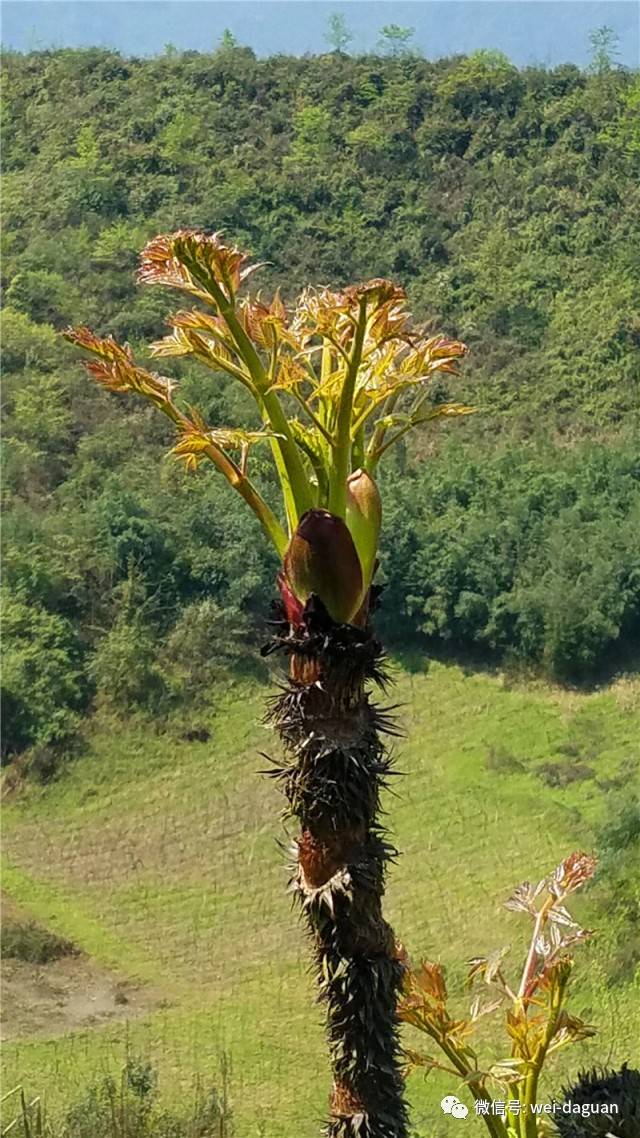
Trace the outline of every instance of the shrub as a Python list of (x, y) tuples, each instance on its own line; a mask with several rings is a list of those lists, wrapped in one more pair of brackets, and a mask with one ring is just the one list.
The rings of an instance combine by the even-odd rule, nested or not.
[(231, 1114), (224, 1085), (221, 1094), (212, 1089), (205, 1097), (198, 1090), (194, 1106), (182, 1114), (175, 1114), (162, 1109), (158, 1103), (158, 1076), (150, 1064), (130, 1058), (123, 1069), (119, 1082), (109, 1076), (89, 1088), (84, 1097), (67, 1111), (64, 1128), (65, 1138), (214, 1138), (232, 1138), (233, 1131)]
[(160, 656), (167, 684), (174, 700), (184, 707), (197, 706), (209, 697), (215, 683), (229, 674), (229, 669), (252, 663), (254, 655), (250, 641), (250, 625), (247, 617), (233, 605), (225, 609), (210, 598), (190, 604), (184, 608), (166, 639)]
[(47, 372), (56, 366), (57, 362), (69, 354), (67, 348), (59, 339), (51, 326), (33, 321), (25, 314), (7, 306), (2, 313), (2, 366), (5, 374), (23, 370), (27, 366), (38, 368), (40, 372)]
[(123, 715), (132, 710), (141, 709), (152, 712), (160, 712), (168, 694), (160, 666), (156, 661), (157, 644), (151, 631), (138, 620), (118, 619), (113, 627), (101, 640), (89, 666), (90, 675), (95, 685), (97, 702)]
[(30, 963), (42, 965), (69, 955), (75, 955), (78, 951), (72, 943), (32, 921), (24, 922), (4, 919), (0, 932), (0, 944), (2, 956), (18, 959)]
[(13, 279), (7, 290), (7, 302), (16, 309), (39, 323), (60, 324), (71, 319), (78, 306), (79, 298), (76, 288), (58, 272), (42, 269), (19, 272)]
[(46, 744), (60, 742), (72, 735), (76, 729), (85, 694), (80, 647), (71, 621), (34, 603), (28, 603), (22, 595), (3, 590), (3, 675), (2, 682), (3, 754), (13, 754), (32, 744)]

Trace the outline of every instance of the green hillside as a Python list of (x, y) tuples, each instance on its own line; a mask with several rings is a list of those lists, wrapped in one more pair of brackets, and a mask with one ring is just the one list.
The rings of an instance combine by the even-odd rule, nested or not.
[[(254, 288), (291, 295), (304, 286), (389, 275), (407, 288), (417, 318), (468, 343), (470, 351), (461, 379), (434, 384), (431, 399), (472, 401), (481, 411), (456, 427), (428, 432), (386, 466), (382, 569), (389, 585), (385, 634), (397, 644), (513, 662), (570, 682), (604, 678), (634, 650), (640, 629), (638, 383), (638, 78), (599, 57), (587, 74), (572, 66), (518, 70), (496, 52), (431, 62), (412, 57), (253, 58), (252, 51), (226, 44), (212, 54), (184, 53), (137, 61), (99, 50), (6, 54), (4, 74), (4, 353), (6, 590), (5, 751), (64, 741), (95, 701), (151, 709), (184, 704), (210, 685), (212, 664), (253, 655), (272, 590), (273, 565), (228, 489), (211, 477), (186, 477), (161, 460), (171, 435), (137, 404), (91, 389), (57, 330), (82, 322), (130, 341), (138, 353), (159, 334), (173, 299), (165, 291), (135, 287), (136, 254), (150, 236), (185, 225), (223, 230), (265, 263)], [(228, 381), (177, 359), (166, 364), (212, 424), (253, 424), (251, 408)], [(274, 498), (270, 473), (257, 465), (255, 475), (267, 498)], [(191, 666), (195, 639), (201, 667)]]
[[(216, 1081), (223, 1051), (231, 1063), (230, 1092), (238, 1137), (312, 1138), (326, 1103), (328, 1081), (318, 1012), (313, 1013), (302, 930), (292, 919), (277, 817), (281, 802), (271, 782), (257, 775), (258, 751), (269, 747), (272, 738), (255, 725), (266, 691), (235, 687), (210, 719), (211, 742), (187, 744), (134, 723), (124, 727), (108, 721), (95, 725), (86, 755), (71, 767), (64, 779), (5, 809), (5, 885), (14, 899), (122, 978), (135, 979), (155, 994), (155, 1009), (138, 1017), (55, 1038), (20, 1039), (6, 1046), (5, 1086), (21, 1081), (47, 1095), (52, 1112), (59, 1112), (99, 1072), (118, 1069), (128, 1050), (157, 1062), (168, 1102), (188, 1101), (195, 1074)], [(600, 1029), (596, 1039), (567, 1050), (548, 1070), (547, 1092), (582, 1064), (605, 1059), (614, 1063), (633, 1058), (640, 1032), (640, 1003), (632, 978), (639, 947), (630, 912), (634, 900), (626, 879), (638, 847), (618, 850), (612, 872), (599, 827), (623, 796), (631, 799), (640, 732), (638, 684), (622, 681), (607, 692), (586, 696), (541, 687), (511, 687), (502, 676), (465, 676), (458, 668), (433, 665), (429, 673), (397, 671), (401, 723), (409, 736), (399, 744), (399, 766), (407, 775), (388, 802), (389, 824), (402, 855), (391, 876), (387, 905), (390, 917), (412, 955), (442, 959), (461, 1010), (470, 998), (463, 993), (464, 960), (477, 953), (511, 944), (515, 971), (523, 943), (521, 918), (500, 906), (517, 882), (544, 873), (574, 848), (598, 846), (605, 862), (600, 881), (574, 906), (580, 921), (600, 929), (592, 945), (579, 950), (572, 1007)], [(416, 1130), (433, 1138), (446, 1138), (456, 1124), (440, 1115), (438, 1103), (452, 1088), (437, 1077), (426, 1083), (416, 1074), (410, 1080)], [(570, 781), (575, 768), (584, 768), (581, 781)]]

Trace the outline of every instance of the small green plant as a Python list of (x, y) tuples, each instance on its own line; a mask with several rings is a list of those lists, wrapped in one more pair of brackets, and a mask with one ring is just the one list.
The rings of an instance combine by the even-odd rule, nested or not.
[[(401, 1019), (428, 1036), (438, 1046), (442, 1059), (413, 1050), (406, 1052), (410, 1068), (448, 1071), (467, 1086), (474, 1099), (476, 1114), (482, 1117), (492, 1138), (540, 1138), (545, 1119), (536, 1115), (538, 1084), (546, 1060), (566, 1045), (592, 1036), (596, 1030), (568, 1012), (566, 1005), (573, 960), (567, 949), (586, 940), (591, 934), (576, 923), (564, 905), (567, 898), (593, 877), (597, 861), (587, 854), (576, 852), (567, 857), (553, 872), (534, 885), (527, 881), (518, 886), (504, 907), (527, 914), (533, 922), (532, 936), (518, 985), (511, 985), (506, 977), (503, 963), (509, 949), (501, 948), (488, 957), (477, 957), (469, 962), (469, 987), (480, 981), (490, 998), (475, 994), (467, 1017), (459, 1017), (451, 1011), (442, 965), (424, 960), (418, 969), (408, 969), (400, 1009)], [(499, 1013), (505, 1014), (504, 1024), (510, 1053), (497, 1062), (482, 1063), (470, 1039), (482, 1018)], [(495, 1084), (504, 1096), (503, 1100), (494, 1099), (489, 1085)]]
[(49, 1117), (41, 1095), (29, 1100), (22, 1085), (16, 1086), (2, 1097), (2, 1105), (16, 1102), (19, 1111), (1, 1132), (14, 1138), (233, 1138), (234, 1131), (227, 1090), (229, 1062), (226, 1056), (222, 1058), (220, 1090), (212, 1089), (205, 1093), (197, 1082), (192, 1105), (179, 1114), (165, 1110), (158, 1104), (158, 1076), (152, 1064), (136, 1059), (128, 1059), (117, 1079), (109, 1076), (90, 1086), (79, 1100), (69, 1107), (60, 1125)]
[(84, 1097), (68, 1110), (59, 1138), (232, 1138), (232, 1120), (226, 1092), (226, 1065), (222, 1070), (222, 1088), (220, 1094), (215, 1090), (205, 1093), (197, 1086), (193, 1106), (181, 1116), (163, 1110), (158, 1103), (158, 1079), (156, 1070), (148, 1063), (131, 1059), (125, 1065), (118, 1080), (108, 1076), (88, 1090)]
[[(15, 1135), (15, 1138), (54, 1138), (54, 1133), (46, 1118), (43, 1101), (40, 1095), (29, 1100), (22, 1085), (18, 1085), (4, 1094), (0, 1100), (3, 1110), (3, 1121), (2, 1136)], [(5, 1103), (19, 1111), (8, 1124), (4, 1125), (4, 1113), (6, 1109)]]

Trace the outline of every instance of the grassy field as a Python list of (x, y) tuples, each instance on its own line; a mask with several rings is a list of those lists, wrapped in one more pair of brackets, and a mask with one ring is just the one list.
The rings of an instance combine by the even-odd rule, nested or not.
[[(189, 1099), (195, 1076), (214, 1084), (224, 1054), (231, 1061), (230, 1090), (238, 1138), (315, 1138), (325, 1108), (328, 1084), (319, 1010), (314, 1008), (303, 934), (285, 893), (285, 858), (276, 838), (285, 841), (277, 789), (257, 772), (275, 741), (258, 725), (266, 690), (230, 685), (211, 714), (211, 741), (188, 743), (140, 724), (95, 723), (85, 752), (58, 781), (44, 789), (34, 788), (4, 808), (5, 890), (23, 909), (85, 950), (97, 965), (157, 992), (153, 1010), (136, 1017), (52, 1038), (25, 1034), (5, 1046), (5, 1088), (22, 1081), (31, 1092), (45, 1092), (54, 1117), (98, 1074), (120, 1067), (127, 1053), (149, 1057), (157, 1066), (168, 1105)], [(520, 880), (542, 874), (575, 848), (593, 848), (594, 830), (606, 809), (607, 790), (632, 778), (640, 736), (640, 684), (629, 679), (591, 695), (508, 683), (505, 678), (433, 663), (428, 672), (397, 669), (394, 699), (406, 737), (398, 742), (398, 767), (407, 774), (387, 801), (389, 826), (401, 855), (388, 886), (387, 913), (411, 954), (443, 960), (452, 990), (464, 1008), (464, 960), (509, 943), (515, 967), (523, 940), (523, 919), (500, 905)], [(610, 981), (619, 930), (605, 926), (592, 946), (580, 950), (572, 1008), (600, 1028), (597, 1039), (568, 1050), (549, 1073), (549, 1092), (585, 1062), (637, 1060), (640, 1000), (631, 980)], [(437, 1104), (444, 1093), (459, 1092), (450, 1080), (410, 1076), (415, 1131), (436, 1138), (454, 1134), (457, 1122), (442, 1115)], [(595, 923), (604, 886), (596, 884), (573, 908), (585, 924)], [(465, 1134), (482, 1134), (481, 1122), (469, 1117)], [(491, 1036), (485, 1044), (496, 1057), (501, 1052)], [(570, 782), (576, 765), (584, 777)]]

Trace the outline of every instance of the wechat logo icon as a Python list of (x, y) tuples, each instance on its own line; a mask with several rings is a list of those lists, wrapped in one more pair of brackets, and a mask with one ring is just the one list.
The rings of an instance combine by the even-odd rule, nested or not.
[(452, 1117), (461, 1119), (466, 1118), (468, 1114), (468, 1110), (467, 1106), (460, 1102), (457, 1097), (453, 1095), (449, 1095), (442, 1099), (441, 1104), (441, 1108), (445, 1114), (450, 1114)]

